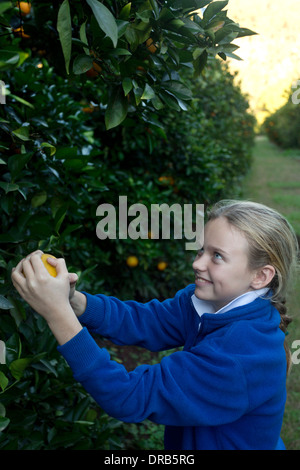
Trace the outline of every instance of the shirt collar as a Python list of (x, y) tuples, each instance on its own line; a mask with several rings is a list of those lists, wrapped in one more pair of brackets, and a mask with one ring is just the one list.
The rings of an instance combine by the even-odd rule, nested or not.
[(206, 301), (200, 299), (193, 294), (191, 298), (196, 311), (199, 316), (205, 313), (216, 314), (224, 313), (234, 308), (253, 302), (256, 298), (264, 296), (269, 290), (269, 288), (262, 288), (264, 289), (255, 290), (247, 292), (239, 296), (220, 309), (216, 311), (211, 301)]

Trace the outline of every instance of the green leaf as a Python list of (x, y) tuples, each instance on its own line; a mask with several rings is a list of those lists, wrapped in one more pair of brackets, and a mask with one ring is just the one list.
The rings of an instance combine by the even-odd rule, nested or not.
[(159, 17), (159, 11), (158, 2), (157, 4), (156, 0), (149, 0), (150, 3), (156, 19)]
[(68, 206), (64, 205), (60, 207), (56, 213), (54, 221), (54, 228), (57, 234), (59, 233), (59, 230), (64, 219), (67, 213), (67, 207)]
[(36, 208), (42, 205), (46, 202), (47, 198), (47, 193), (46, 191), (42, 191), (37, 193), (32, 197), (31, 202), (32, 207)]
[(29, 126), (21, 126), (21, 127), (11, 132), (20, 139), (24, 141), (26, 141), (30, 140), (29, 135)]
[(0, 309), (7, 310), (5, 309), (10, 309), (14, 307), (9, 300), (4, 297), (5, 296), (0, 295)]
[(172, 93), (175, 97), (180, 99), (181, 100), (188, 100), (192, 98), (192, 91), (180, 82), (178, 81), (172, 80), (168, 80), (170, 81), (166, 81), (162, 82), (162, 86), (167, 90)]
[(13, 305), (13, 308), (10, 309), (10, 314), (12, 318), (13, 318), (15, 322), (18, 329), (21, 323), (21, 322), (26, 320), (26, 313), (24, 305), (19, 300), (15, 298), (12, 298), (10, 299)]
[(155, 97), (155, 93), (153, 89), (151, 88), (149, 84), (146, 83), (143, 93), (141, 97), (142, 100), (146, 100), (151, 99)]
[(6, 360), (7, 364), (9, 364), (16, 360), (20, 358), (22, 350), (22, 344), (19, 336), (18, 333), (13, 333), (6, 342)]
[(46, 149), (45, 153), (49, 156), (53, 156), (56, 152), (56, 147), (51, 144), (48, 143), (48, 142), (44, 142), (40, 144), (42, 149)]
[(195, 76), (199, 76), (201, 74), (207, 63), (208, 58), (208, 54), (206, 50), (194, 61), (193, 66), (194, 64), (194, 74)]
[(86, 72), (92, 68), (93, 64), (93, 58), (85, 54), (81, 54), (76, 57), (73, 64), (73, 73), (77, 75), (82, 74)]
[(197, 47), (193, 52), (193, 58), (194, 60), (198, 59), (206, 49), (206, 47), (201, 47), (203, 48)]
[(16, 154), (11, 156), (8, 161), (8, 167), (11, 174), (11, 177), (13, 183), (15, 180), (20, 174), (25, 166), (28, 162), (32, 156), (32, 153), (26, 153), (24, 154)]
[(160, 99), (156, 96), (152, 99), (152, 103), (155, 109), (158, 110), (162, 109), (164, 106), (164, 105)]
[(86, 29), (86, 25), (87, 21), (85, 21), (80, 27), (79, 35), (80, 37), (81, 42), (87, 45), (87, 48), (84, 48), (84, 50), (85, 54), (89, 55), (88, 40), (87, 41)]
[(126, 49), (122, 48), (116, 48), (113, 52), (112, 56), (113, 55), (114, 56), (119, 55), (117, 56), (122, 56), (127, 55), (125, 56), (130, 56), (132, 55), (130, 51)]
[(212, 19), (227, 5), (229, 0), (225, 0), (223, 1), (215, 1), (210, 4), (205, 10), (203, 16), (203, 20), (206, 25)]
[(6, 411), (5, 407), (1, 402), (0, 404), (0, 415), (1, 417), (5, 417), (6, 415)]
[(8, 378), (6, 377), (4, 373), (0, 371), (0, 386), (3, 391), (4, 391), (7, 386), (9, 382)]
[(237, 55), (235, 54), (226, 52), (226, 54), (225, 52), (226, 56), (234, 59), (239, 61), (243, 61), (243, 59)]
[(125, 77), (122, 82), (122, 86), (124, 91), (125, 96), (127, 96), (130, 91), (132, 90), (133, 86), (132, 81), (129, 77)]
[(119, 19), (124, 20), (128, 20), (130, 15), (131, 7), (131, 3), (132, 2), (128, 3), (121, 9), (119, 16)]
[(1, 57), (0, 66), (2, 67), (6, 65), (6, 64), (10, 65), (14, 65), (18, 63), (20, 58), (20, 57), (17, 51), (14, 51), (2, 49), (1, 52)]
[(0, 8), (0, 14), (2, 14), (7, 10), (11, 8), (12, 8), (12, 2), (10, 1), (3, 1), (2, 3), (1, 1)]
[(1, 432), (9, 425), (10, 421), (10, 419), (9, 418), (1, 417), (0, 415), (0, 432)]
[(177, 111), (181, 111), (179, 110), (181, 109), (176, 98), (172, 96), (166, 92), (161, 92), (160, 96), (167, 106)]
[(10, 97), (15, 99), (17, 101), (26, 106), (30, 107), (31, 109), (35, 109), (33, 105), (27, 101), (22, 98), (11, 93), (10, 96)]
[(125, 119), (127, 115), (128, 105), (128, 101), (124, 94), (122, 86), (117, 88), (114, 88), (111, 92), (106, 111), (105, 116), (105, 121), (106, 129), (108, 130), (117, 126)]
[(222, 44), (222, 45), (217, 48), (221, 51), (220, 52), (228, 53), (232, 53), (240, 47), (234, 44)]
[(11, 183), (7, 183), (3, 182), (0, 181), (0, 188), (2, 188), (5, 192), (6, 194), (13, 191), (19, 190), (19, 185)]
[(94, 14), (98, 24), (101, 30), (112, 40), (114, 47), (116, 47), (118, 40), (118, 29), (116, 21), (110, 10), (97, 0), (87, 0), (87, 2), (91, 8)]
[(9, 368), (11, 372), (11, 373), (16, 380), (20, 380), (22, 377), (26, 368), (29, 366), (32, 361), (32, 359), (30, 358), (23, 358), (15, 360), (10, 364)]
[(239, 33), (237, 37), (239, 38), (247, 36), (257, 35), (258, 33), (255, 32), (249, 29), (245, 28), (240, 28), (240, 29)]
[(57, 27), (65, 61), (66, 71), (69, 75), (69, 70), (71, 54), (72, 42), (72, 26), (71, 21), (70, 8), (68, 0), (64, 0), (62, 4), (59, 9), (57, 23)]

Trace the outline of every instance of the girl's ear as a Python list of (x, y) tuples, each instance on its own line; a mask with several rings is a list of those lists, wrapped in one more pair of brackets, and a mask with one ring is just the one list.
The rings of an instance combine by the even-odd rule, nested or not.
[(266, 265), (261, 268), (257, 270), (252, 281), (251, 286), (255, 290), (263, 288), (269, 285), (276, 273), (276, 272), (275, 268), (271, 265)]

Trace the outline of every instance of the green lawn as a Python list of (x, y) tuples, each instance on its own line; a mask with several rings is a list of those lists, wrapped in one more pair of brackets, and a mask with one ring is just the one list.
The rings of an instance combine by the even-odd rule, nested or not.
[[(266, 204), (276, 209), (286, 216), (294, 227), (298, 235), (300, 235), (300, 151), (294, 150), (282, 151), (272, 144), (264, 137), (260, 136), (256, 140), (254, 151), (254, 160), (252, 168), (245, 181), (243, 192), (243, 198)], [(282, 433), (287, 449), (292, 450), (300, 450), (300, 364), (294, 364), (287, 382), (288, 396)], [(299, 276), (289, 300), (289, 312), (295, 321), (290, 325), (288, 339), (291, 346), (294, 340), (300, 340), (300, 281)]]

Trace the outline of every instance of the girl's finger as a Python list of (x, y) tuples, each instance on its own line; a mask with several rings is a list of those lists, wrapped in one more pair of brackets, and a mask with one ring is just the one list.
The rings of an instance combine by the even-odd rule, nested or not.
[(43, 261), (42, 261), (40, 252), (37, 251), (30, 256), (29, 261), (31, 262), (33, 270), (35, 274), (41, 273), (43, 272), (44, 274), (47, 270), (46, 266), (45, 266)]
[(39, 255), (41, 258), (41, 256), (43, 253), (43, 251), (39, 250), (37, 250), (33, 252), (26, 256), (26, 259), (30, 259), (33, 255)]
[(23, 260), (22, 267), (22, 271), (27, 278), (33, 275), (34, 273), (34, 271), (32, 263), (32, 257), (28, 257)]
[(21, 273), (22, 273), (23, 267), (23, 263), (24, 259), (22, 259), (17, 265), (14, 269), (14, 271)]
[(16, 266), (18, 267), (14, 268), (13, 269), (11, 273), (11, 279), (14, 286), (18, 292), (22, 295), (24, 289), (25, 283), (26, 285), (26, 280), (22, 272), (23, 260)]
[(56, 267), (57, 263), (57, 258), (55, 258), (49, 257), (48, 259), (47, 257), (47, 262), (54, 267)]
[(69, 281), (71, 286), (72, 284), (72, 286), (76, 284), (78, 280), (78, 275), (75, 273), (69, 273)]
[(64, 258), (60, 258), (56, 259), (57, 263), (55, 267), (56, 267), (57, 275), (57, 276), (66, 275), (70, 276), (69, 275), (66, 265), (65, 260)]

